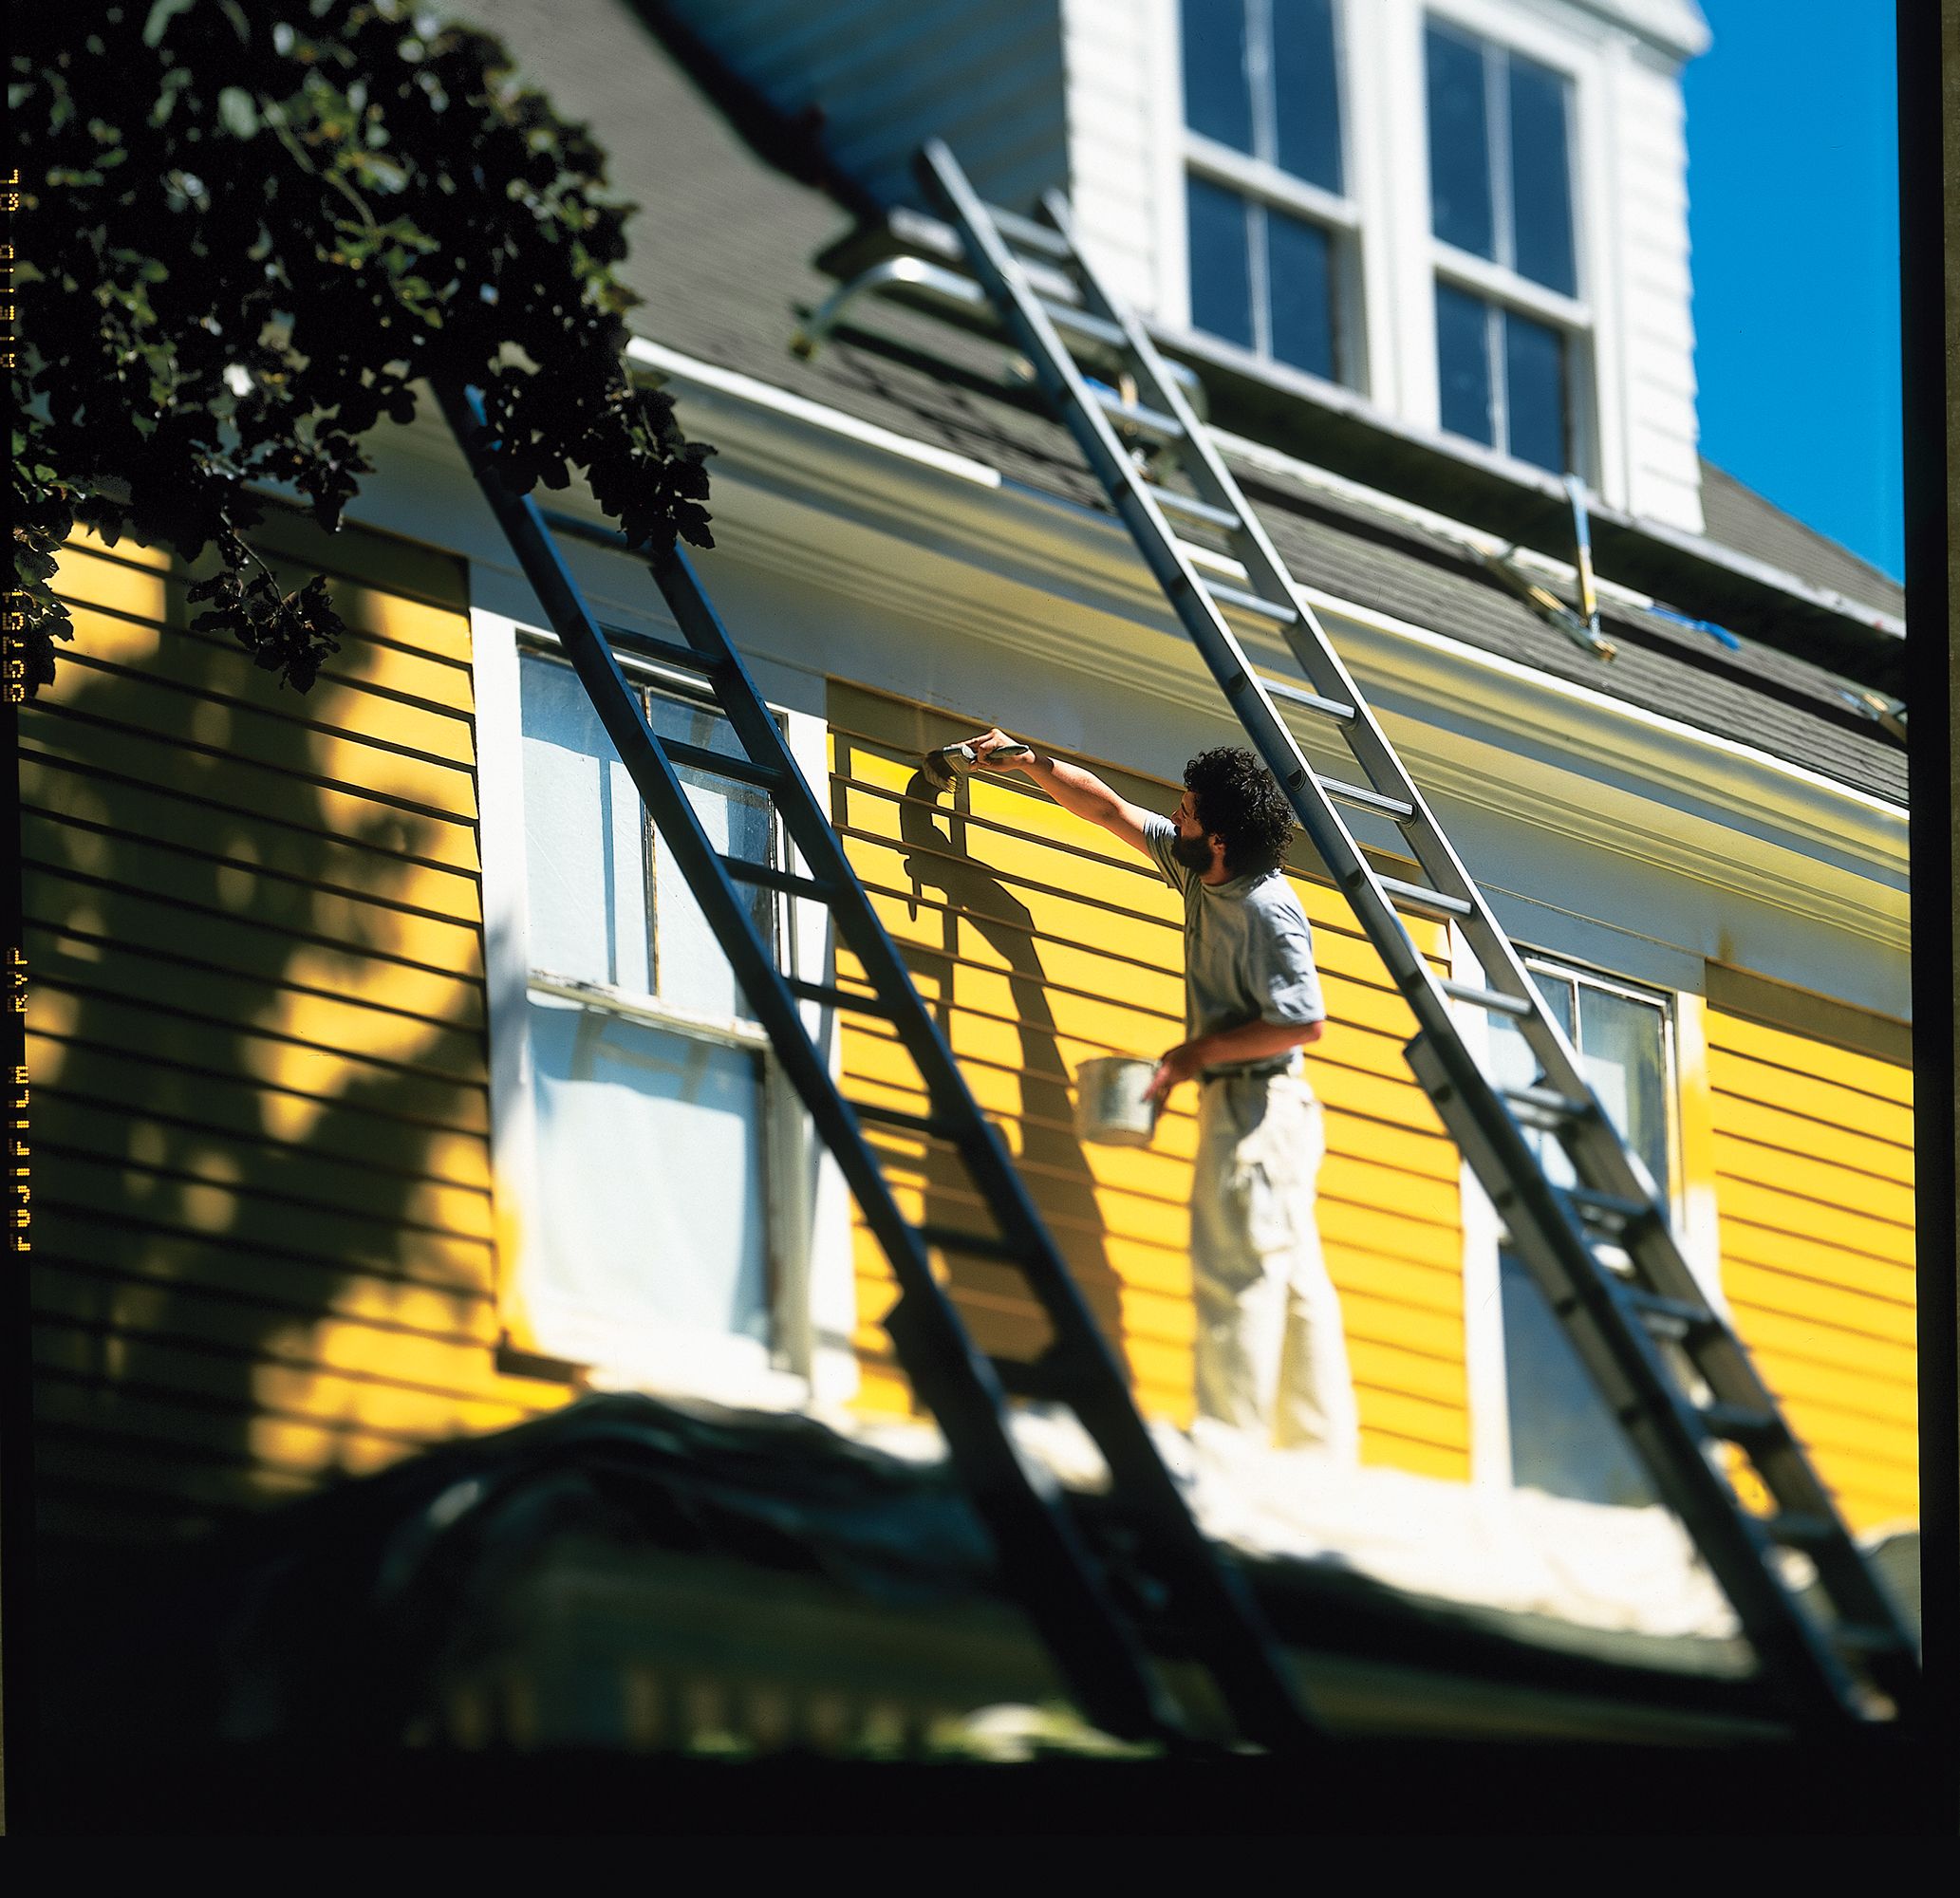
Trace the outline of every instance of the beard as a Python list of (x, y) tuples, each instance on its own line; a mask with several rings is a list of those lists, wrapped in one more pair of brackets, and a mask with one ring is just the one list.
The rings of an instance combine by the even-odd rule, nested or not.
[(1195, 870), (1206, 870), (1211, 866), (1212, 856), (1209, 838), (1202, 836), (1196, 839), (1186, 839), (1181, 834), (1172, 840), (1171, 853), (1176, 861), (1186, 867)]

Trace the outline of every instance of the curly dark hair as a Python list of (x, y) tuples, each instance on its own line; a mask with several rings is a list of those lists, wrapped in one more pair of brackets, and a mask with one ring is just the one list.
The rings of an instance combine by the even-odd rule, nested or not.
[(1203, 752), (1186, 762), (1183, 781), (1192, 793), (1194, 814), (1203, 829), (1223, 839), (1225, 869), (1235, 876), (1277, 867), (1283, 858), (1296, 819), (1278, 784), (1253, 753), (1243, 748), (1221, 747)]

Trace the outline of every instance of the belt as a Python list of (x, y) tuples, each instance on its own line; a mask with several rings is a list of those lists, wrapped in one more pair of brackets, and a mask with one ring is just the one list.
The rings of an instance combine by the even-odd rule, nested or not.
[(1200, 1076), (1201, 1083), (1249, 1078), (1263, 1078), (1291, 1072), (1291, 1061), (1281, 1061), (1237, 1068), (1228, 1068), (1202, 1070)]

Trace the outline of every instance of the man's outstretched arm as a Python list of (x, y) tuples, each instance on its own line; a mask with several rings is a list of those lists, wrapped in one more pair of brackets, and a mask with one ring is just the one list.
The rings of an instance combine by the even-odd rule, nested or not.
[(1036, 752), (1032, 757), (992, 765), (986, 760), (990, 751), (1020, 743), (997, 728), (968, 740), (976, 754), (976, 769), (1005, 772), (1021, 770), (1067, 811), (1099, 826), (1144, 854), (1149, 854), (1144, 828), (1152, 814), (1122, 798), (1092, 772)]

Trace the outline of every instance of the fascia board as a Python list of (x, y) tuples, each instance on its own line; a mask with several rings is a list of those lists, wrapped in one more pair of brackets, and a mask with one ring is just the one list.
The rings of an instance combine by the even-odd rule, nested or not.
[[(880, 431), (800, 399), (768, 400), (765, 385), (662, 352), (663, 372), (684, 385), (688, 407), (718, 445), (718, 522), (726, 536), (743, 515), (743, 553), (767, 564), (784, 562), (846, 591), (881, 593), (912, 615), (955, 623), (973, 637), (983, 613), (1008, 646), (1037, 639), (1044, 657), (1056, 659), (1055, 597), (1090, 609), (1066, 625), (1087, 662), (1119, 659), (1133, 667), (1137, 624), (1169, 629), (1169, 612), (1120, 526), (1109, 516), (1006, 480), (981, 463)], [(1907, 824), (1904, 809), (1772, 755), (1304, 585), (1348, 663), (1372, 692), (1391, 693), (1409, 717), (1500, 734), (1578, 773), (1718, 816), (1726, 826), (1801, 845), (1904, 887)], [(1246, 640), (1260, 660), (1290, 663), (1279, 641)], [(839, 532), (848, 520), (874, 537), (848, 551)], [(1117, 623), (1096, 638), (1095, 619)]]

